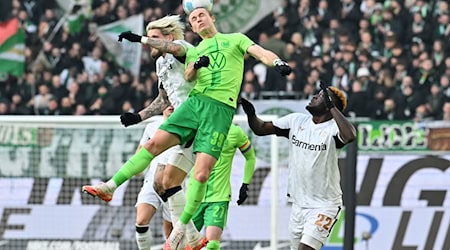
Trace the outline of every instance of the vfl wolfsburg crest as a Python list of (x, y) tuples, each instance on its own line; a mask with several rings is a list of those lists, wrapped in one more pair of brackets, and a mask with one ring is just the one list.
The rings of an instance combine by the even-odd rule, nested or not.
[(216, 18), (216, 25), (219, 32), (226, 33), (240, 32), (245, 33), (267, 15), (280, 6), (280, 0), (219, 0), (214, 4), (213, 11)]

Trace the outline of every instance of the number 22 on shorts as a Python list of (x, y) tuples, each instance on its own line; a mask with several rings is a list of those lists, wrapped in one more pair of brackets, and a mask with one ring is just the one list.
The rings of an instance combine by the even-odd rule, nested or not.
[(318, 214), (318, 218), (315, 222), (315, 226), (316, 224), (319, 228), (320, 227), (329, 232), (335, 221), (335, 219), (329, 217), (323, 214)]

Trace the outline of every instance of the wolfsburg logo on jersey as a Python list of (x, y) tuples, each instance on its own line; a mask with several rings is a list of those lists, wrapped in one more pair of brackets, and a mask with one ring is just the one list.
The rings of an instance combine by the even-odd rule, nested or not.
[(296, 139), (295, 135), (293, 135), (292, 140), (292, 144), (302, 149), (307, 149), (313, 151), (320, 151), (327, 150), (327, 148), (326, 144), (323, 143), (319, 144), (312, 144), (298, 140), (299, 139)]
[(219, 52), (214, 52), (209, 55), (209, 56), (212, 60), (208, 67), (211, 71), (215, 71), (220, 70), (224, 68), (226, 64), (226, 59), (223, 53)]

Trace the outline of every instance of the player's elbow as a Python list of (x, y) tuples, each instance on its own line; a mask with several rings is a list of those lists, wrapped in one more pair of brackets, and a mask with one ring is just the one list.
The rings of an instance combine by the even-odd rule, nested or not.
[(356, 134), (356, 130), (352, 129), (346, 133), (342, 133), (341, 136), (342, 139), (345, 144), (349, 143), (355, 140), (357, 135)]

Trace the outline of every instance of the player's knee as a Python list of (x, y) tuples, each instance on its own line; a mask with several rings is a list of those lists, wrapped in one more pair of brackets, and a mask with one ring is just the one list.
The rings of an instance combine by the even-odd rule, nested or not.
[(164, 177), (161, 182), (162, 182), (162, 186), (164, 190), (166, 190), (172, 187), (173, 187), (173, 182), (170, 178)]
[(155, 156), (160, 154), (164, 149), (163, 145), (155, 140), (151, 140), (153, 139), (149, 140), (144, 144), (144, 148), (153, 155)]
[(208, 241), (206, 249), (209, 250), (220, 250), (220, 242), (215, 240), (209, 240), (209, 243)]
[(206, 183), (210, 175), (210, 172), (206, 170), (198, 170), (200, 171), (195, 171), (194, 176), (194, 180), (195, 178), (198, 182), (205, 183)]

